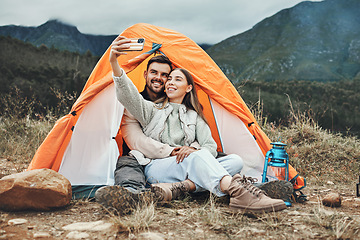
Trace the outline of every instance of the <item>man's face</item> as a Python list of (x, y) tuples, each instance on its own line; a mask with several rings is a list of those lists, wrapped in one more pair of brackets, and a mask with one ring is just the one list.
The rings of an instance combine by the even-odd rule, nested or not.
[(171, 70), (170, 66), (168, 64), (162, 63), (152, 62), (154, 63), (151, 63), (147, 71), (144, 72), (144, 77), (146, 81), (146, 85), (149, 91), (150, 91), (156, 94), (159, 94), (164, 92), (165, 84), (167, 80), (169, 74)]

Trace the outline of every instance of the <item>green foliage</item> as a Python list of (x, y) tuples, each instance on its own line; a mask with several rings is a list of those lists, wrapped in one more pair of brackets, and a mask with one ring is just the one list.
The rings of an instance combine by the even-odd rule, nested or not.
[(360, 79), (351, 80), (335, 82), (291, 81), (248, 81), (241, 84), (236, 84), (238, 90), (243, 99), (250, 107), (258, 104), (260, 96), (263, 107), (263, 114), (267, 117), (267, 121), (285, 125), (288, 125), (291, 109), (290, 100), (295, 108), (301, 112), (305, 112), (319, 124), (323, 128), (342, 133), (360, 135)]
[[(0, 37), (0, 48), (2, 49), (0, 53), (0, 83), (1, 87), (0, 92), (2, 96), (16, 92), (21, 99), (33, 99), (33, 103), (32, 107), (36, 113), (46, 115), (49, 108), (53, 113), (58, 114), (63, 113), (64, 108), (69, 108), (81, 91), (98, 59), (88, 52), (83, 55), (66, 51), (60, 51), (54, 48), (48, 49), (44, 44), (38, 48), (28, 43), (8, 37)], [(0, 99), (0, 111), (3, 113), (10, 99), (5, 97)], [(64, 106), (63, 98), (58, 95), (64, 95), (68, 102), (68, 106)], [(59, 110), (59, 105), (63, 108)]]

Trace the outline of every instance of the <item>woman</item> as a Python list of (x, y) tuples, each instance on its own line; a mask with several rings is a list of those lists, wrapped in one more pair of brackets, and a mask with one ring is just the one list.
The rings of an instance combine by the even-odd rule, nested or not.
[[(166, 99), (162, 102), (157, 104), (144, 100), (128, 77), (118, 64), (117, 57), (123, 54), (128, 46), (124, 37), (119, 36), (112, 44), (109, 60), (113, 71), (113, 77), (116, 89), (117, 98), (124, 106), (140, 123), (145, 134), (157, 140), (179, 148), (177, 154), (186, 158), (172, 157), (153, 160), (145, 167), (145, 174), (155, 191), (166, 193), (171, 190), (163, 185), (156, 185), (157, 182), (173, 182), (184, 181), (179, 188), (188, 191), (198, 191), (205, 188), (218, 196), (230, 195), (230, 208), (237, 210), (264, 211), (281, 210), (287, 207), (282, 200), (277, 200), (266, 197), (260, 190), (249, 183), (237, 173), (233, 178), (216, 159), (216, 144), (211, 136), (211, 132), (202, 112), (197, 96), (193, 79), (185, 69), (176, 69), (171, 72), (165, 85)], [(198, 149), (189, 146), (196, 142), (200, 145)]]

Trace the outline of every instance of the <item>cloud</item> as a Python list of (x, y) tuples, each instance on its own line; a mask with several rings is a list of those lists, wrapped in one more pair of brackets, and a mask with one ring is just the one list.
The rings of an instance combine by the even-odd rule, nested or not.
[(0, 25), (7, 25), (12, 24), (30, 26), (38, 26), (50, 19), (59, 19), (69, 24), (77, 26), (80, 31), (84, 33), (109, 35), (118, 34), (128, 27), (136, 23), (143, 22), (169, 28), (182, 33), (199, 43), (216, 43), (233, 35), (241, 33), (249, 29), (264, 18), (268, 17), (285, 8), (291, 7), (302, 1), (300, 0), (273, 0), (269, 1), (259, 0), (225, 0), (221, 1), (217, 0), (169, 0), (165, 1), (155, 0), (151, 1), (147, 0), (107, 0), (103, 1), (93, 0), (55, 0), (0, 0)]

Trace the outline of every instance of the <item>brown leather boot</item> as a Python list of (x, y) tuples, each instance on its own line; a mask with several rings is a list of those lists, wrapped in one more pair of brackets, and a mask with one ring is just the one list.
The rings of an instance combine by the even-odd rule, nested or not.
[(242, 177), (238, 174), (235, 174), (232, 179), (229, 187), (228, 192), (230, 196), (230, 203), (229, 205), (231, 209), (236, 211), (251, 212), (263, 212), (278, 211), (282, 210), (286, 208), (284, 201), (279, 199), (273, 199), (266, 196), (260, 189), (256, 187), (248, 181), (246, 177)]
[(160, 201), (169, 201), (178, 199), (182, 197), (184, 197), (185, 193), (190, 191), (190, 185), (186, 182), (182, 181), (184, 182), (168, 183), (160, 183), (152, 184), (151, 186), (151, 190), (154, 194), (156, 199)]

